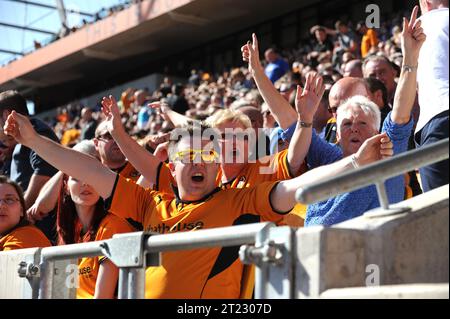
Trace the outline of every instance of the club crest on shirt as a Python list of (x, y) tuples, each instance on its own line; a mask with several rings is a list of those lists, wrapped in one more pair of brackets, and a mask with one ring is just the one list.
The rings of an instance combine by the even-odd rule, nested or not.
[(245, 176), (241, 176), (238, 181), (236, 188), (243, 188), (245, 186), (246, 182), (246, 178)]

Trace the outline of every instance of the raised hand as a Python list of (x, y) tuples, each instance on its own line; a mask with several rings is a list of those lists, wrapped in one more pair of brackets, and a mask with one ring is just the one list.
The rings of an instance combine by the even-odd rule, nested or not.
[(244, 61), (249, 63), (248, 66), (249, 71), (253, 76), (255, 72), (255, 71), (263, 69), (262, 68), (262, 67), (259, 56), (259, 50), (258, 41), (256, 36), (253, 32), (252, 37), (252, 42), (248, 41), (245, 45), (241, 47), (242, 56), (243, 60)]
[(116, 101), (114, 97), (111, 95), (107, 96), (109, 97), (103, 97), (102, 101), (101, 101), (103, 114), (106, 116), (107, 128), (108, 132), (112, 133), (117, 129), (122, 127), (121, 118), (120, 112)]
[(19, 143), (29, 147), (32, 143), (33, 138), (38, 135), (34, 129), (30, 121), (27, 117), (16, 112), (12, 110), (12, 113), (8, 116), (3, 129), (5, 134), (11, 136)]
[(309, 72), (306, 76), (306, 81), (305, 85), (303, 89), (298, 84), (297, 89), (295, 103), (296, 109), (302, 121), (312, 123), (313, 119), (324, 93), (325, 88), (322, 77), (315, 72)]
[(421, 21), (417, 19), (419, 8), (418, 6), (415, 6), (412, 12), (411, 17), (409, 22), (404, 16), (403, 21), (403, 30), (401, 36), (402, 51), (405, 58), (411, 58), (415, 61), (418, 59), (421, 48), (426, 39), (426, 35), (421, 27)]
[(382, 159), (389, 158), (394, 155), (393, 150), (393, 143), (385, 132), (374, 136), (366, 140), (361, 146), (356, 154), (356, 158), (359, 165), (366, 165)]

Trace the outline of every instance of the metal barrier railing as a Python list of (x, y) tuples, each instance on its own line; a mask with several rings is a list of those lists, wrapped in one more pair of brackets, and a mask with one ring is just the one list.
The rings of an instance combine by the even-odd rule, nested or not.
[[(257, 223), (253, 224), (226, 227), (163, 235), (155, 233), (138, 232), (114, 235), (111, 239), (86, 243), (42, 248), (40, 252), (40, 261), (38, 266), (32, 263), (21, 262), (19, 269), (19, 276), (31, 279), (39, 278), (39, 299), (52, 299), (52, 292), (54, 272), (54, 261), (87, 257), (106, 256), (119, 268), (118, 293), (119, 299), (140, 299), (145, 297), (145, 271), (146, 267), (159, 265), (159, 253), (164, 251), (185, 250), (197, 248), (216, 247), (224, 247), (244, 245), (253, 245), (260, 248), (265, 244), (265, 238), (266, 231), (276, 225), (270, 223)], [(246, 250), (240, 254), (249, 257), (256, 256), (255, 258), (261, 257), (261, 253), (255, 247), (243, 246)], [(269, 258), (273, 251), (265, 249), (262, 257)]]
[(388, 159), (383, 160), (335, 177), (319, 183), (309, 185), (298, 189), (296, 193), (296, 200), (304, 204), (311, 204), (348, 192), (371, 185), (376, 184), (378, 196), (382, 210), (389, 210), (389, 203), (384, 184), (387, 179), (397, 176), (420, 167), (432, 164), (449, 158), (449, 138), (438, 142), (418, 149), (400, 154)]

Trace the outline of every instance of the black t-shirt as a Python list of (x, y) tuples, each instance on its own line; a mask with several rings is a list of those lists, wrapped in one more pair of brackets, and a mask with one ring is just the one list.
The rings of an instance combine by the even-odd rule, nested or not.
[(316, 42), (314, 46), (313, 47), (313, 51), (320, 52), (325, 52), (330, 51), (332, 52), (334, 48), (334, 46), (332, 42), (329, 38), (325, 38), (327, 39), (322, 43)]
[[(24, 191), (27, 189), (31, 178), (33, 174), (52, 177), (58, 170), (49, 164), (40, 157), (31, 149), (20, 144), (17, 144), (13, 152), (11, 164), (10, 178), (21, 186)], [(50, 127), (42, 121), (36, 118), (32, 118), (30, 121), (37, 133), (59, 143), (59, 141), (56, 135)]]
[(189, 111), (189, 105), (186, 99), (182, 96), (173, 95), (168, 98), (168, 101), (167, 101), (172, 110), (183, 115), (185, 114), (188, 109)]

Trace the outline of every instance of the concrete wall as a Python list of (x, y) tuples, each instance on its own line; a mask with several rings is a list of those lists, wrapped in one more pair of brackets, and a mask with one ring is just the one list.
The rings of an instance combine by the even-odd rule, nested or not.
[(326, 290), (339, 288), (428, 283), (449, 283), (449, 238), (448, 199), (449, 185), (400, 203), (396, 207), (407, 207), (411, 211), (389, 215), (381, 214), (377, 216), (376, 212), (370, 212), (358, 218), (340, 224), (330, 228), (316, 227), (301, 229), (297, 232), (298, 247), (297, 256), (297, 298), (317, 298)]

